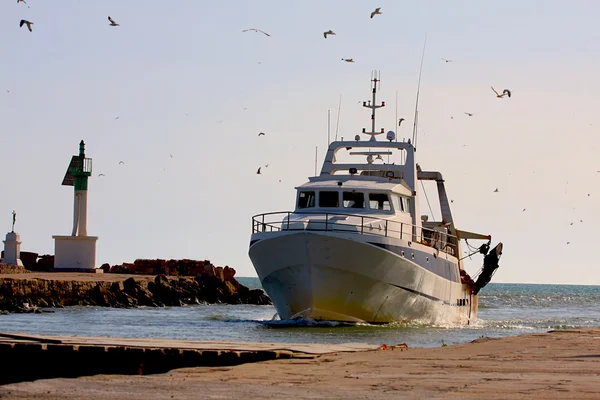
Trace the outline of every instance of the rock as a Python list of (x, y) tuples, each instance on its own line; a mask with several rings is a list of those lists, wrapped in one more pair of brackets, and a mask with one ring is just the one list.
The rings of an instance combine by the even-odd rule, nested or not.
[(38, 253), (20, 251), (20, 258), (23, 263), (24, 267), (30, 270), (36, 270), (37, 263), (38, 259)]
[(221, 282), (225, 282), (224, 274), (223, 269), (222, 267), (216, 267), (215, 270), (215, 275)]
[(19, 266), (7, 264), (1, 264), (0, 262), (0, 274), (13, 274), (30, 273), (29, 269), (28, 271), (24, 266)]

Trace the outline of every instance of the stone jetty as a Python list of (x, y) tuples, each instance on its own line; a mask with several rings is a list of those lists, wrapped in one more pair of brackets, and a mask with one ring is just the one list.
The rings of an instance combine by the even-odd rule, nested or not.
[[(262, 289), (250, 289), (240, 284), (235, 278), (235, 269), (228, 267), (216, 267), (211, 264), (203, 265), (202, 270), (194, 271), (196, 276), (171, 276), (161, 273), (155, 276), (131, 273), (107, 273), (101, 274), (73, 273), (31, 272), (25, 270), (13, 271), (6, 270), (0, 274), (0, 312), (39, 312), (41, 308), (83, 305), (126, 308), (141, 306), (159, 307), (164, 306), (179, 306), (189, 304), (272, 304)], [(149, 262), (138, 262), (138, 264), (149, 264)], [(177, 269), (169, 271), (177, 273)]]

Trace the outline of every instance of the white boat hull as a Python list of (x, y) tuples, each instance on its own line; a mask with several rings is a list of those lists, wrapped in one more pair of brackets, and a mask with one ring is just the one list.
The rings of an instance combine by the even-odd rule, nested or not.
[(252, 238), (249, 254), (265, 290), (270, 297), (282, 320), (301, 317), (323, 320), (355, 322), (384, 323), (399, 321), (417, 321), (425, 323), (465, 323), (476, 317), (476, 300), (460, 282), (456, 260), (441, 259), (445, 253), (435, 258), (436, 250), (397, 239), (335, 232), (303, 232), (290, 232), (256, 233)]

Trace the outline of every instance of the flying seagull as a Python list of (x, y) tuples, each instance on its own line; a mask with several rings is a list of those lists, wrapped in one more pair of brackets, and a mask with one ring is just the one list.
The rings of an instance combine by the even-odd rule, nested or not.
[(349, 59), (342, 58), (342, 62), (343, 61), (350, 63), (354, 63), (354, 62), (353, 58), (347, 58)]
[(261, 167), (259, 167), (256, 173), (257, 174), (261, 174)]
[(401, 124), (405, 119), (404, 118), (400, 118), (398, 124), (399, 127)]
[(336, 35), (336, 33), (331, 30), (329, 30), (323, 33), (325, 39), (326, 39), (328, 35)]
[(381, 7), (377, 7), (370, 15), (371, 20), (375, 15), (382, 14), (381, 9)]
[(502, 93), (503, 94), (499, 94), (491, 85), (491, 88), (494, 92), (495, 93), (497, 98), (502, 98), (505, 96), (511, 97), (511, 91), (508, 89), (504, 89)]
[(119, 161), (119, 165), (124, 164), (124, 161)]
[(474, 115), (473, 113), (465, 112), (466, 115), (470, 116), (470, 117)]
[(446, 63), (453, 62), (453, 60), (442, 58), (440, 59), (446, 62)]
[(169, 154), (171, 159), (172, 157), (173, 159), (173, 155), (171, 154)]
[(102, 174), (99, 174), (98, 177), (103, 177), (106, 175)]
[(263, 132), (261, 132), (257, 135), (260, 136), (265, 136), (265, 133)]
[(108, 25), (113, 26), (121, 26), (115, 22), (109, 15), (108, 17), (109, 22), (110, 20), (110, 24)]
[(494, 193), (498, 193), (499, 191), (499, 190), (497, 187), (494, 191)]
[(265, 35), (270, 37), (271, 35), (259, 29), (253, 28), (249, 28), (251, 29), (246, 29), (241, 32), (243, 32), (254, 31), (252, 32), (263, 33)]
[(32, 26), (30, 26), (34, 24), (35, 23), (25, 20), (21, 20), (19, 26), (22, 27), (23, 25), (27, 25), (27, 27), (31, 33), (32, 31)]

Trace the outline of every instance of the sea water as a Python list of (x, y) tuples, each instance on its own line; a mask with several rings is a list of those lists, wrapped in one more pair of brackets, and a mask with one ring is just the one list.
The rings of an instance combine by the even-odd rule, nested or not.
[[(49, 313), (0, 315), (0, 332), (21, 332), (35, 334), (126, 337), (172, 338), (176, 339), (315, 343), (337, 343), (360, 342), (375, 344), (396, 344), (404, 342), (411, 347), (437, 347), (443, 344), (465, 343), (483, 336), (490, 337), (501, 337), (559, 329), (600, 326), (600, 286), (509, 284), (499, 284), (491, 283), (479, 293), (479, 319), (472, 324), (463, 326), (394, 323), (382, 325), (359, 324), (353, 325), (305, 320), (295, 321), (278, 321), (274, 306), (236, 305), (199, 305), (176, 307), (123, 309), (96, 307), (69, 307), (61, 309), (50, 309)], [(241, 283), (252, 288), (261, 287), (257, 278), (238, 278)]]

